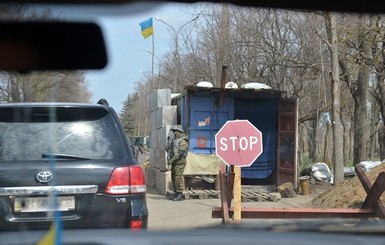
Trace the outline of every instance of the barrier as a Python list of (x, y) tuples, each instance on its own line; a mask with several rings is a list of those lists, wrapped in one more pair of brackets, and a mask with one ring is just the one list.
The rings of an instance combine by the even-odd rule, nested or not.
[[(293, 218), (298, 219), (302, 218), (306, 219), (323, 218), (355, 218), (359, 219), (366, 218), (372, 218), (377, 217), (381, 219), (385, 219), (385, 208), (380, 201), (380, 197), (385, 190), (385, 172), (380, 173), (373, 184), (370, 181), (361, 167), (362, 166), (356, 165), (355, 170), (360, 181), (367, 194), (367, 195), (361, 208), (357, 209), (343, 208), (318, 209), (316, 208), (241, 208), (241, 218), (258, 219), (278, 219)], [(226, 224), (230, 223), (234, 213), (234, 208), (231, 207), (234, 179), (234, 171), (232, 167), (227, 175), (225, 170), (222, 166), (219, 173), (221, 196), (221, 207), (214, 207), (212, 210), (212, 218), (222, 218), (222, 223)]]

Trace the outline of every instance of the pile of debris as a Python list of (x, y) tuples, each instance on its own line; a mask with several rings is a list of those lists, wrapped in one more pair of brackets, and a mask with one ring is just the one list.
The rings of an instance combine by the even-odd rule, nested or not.
[[(361, 208), (364, 201), (367, 195), (359, 180), (357, 176), (355, 176), (340, 183), (332, 188), (321, 193), (314, 198), (311, 205), (315, 208)], [(373, 167), (365, 169), (365, 167), (361, 165), (366, 172), (365, 172), (367, 176), (373, 184), (380, 172), (385, 172), (385, 163), (383, 162), (379, 164), (378, 163)], [(381, 202), (385, 205), (385, 193), (380, 198)]]

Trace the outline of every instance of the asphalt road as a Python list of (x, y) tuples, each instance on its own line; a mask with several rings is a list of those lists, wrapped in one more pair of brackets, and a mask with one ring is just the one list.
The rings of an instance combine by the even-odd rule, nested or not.
[(195, 228), (204, 227), (221, 224), (221, 219), (211, 219), (211, 209), (214, 207), (220, 206), (220, 199), (190, 199), (182, 201), (174, 201), (168, 200), (166, 196), (162, 195), (155, 189), (147, 188), (147, 203), (149, 211), (149, 217), (148, 230), (175, 230)]
[[(221, 219), (215, 219), (211, 218), (211, 211), (213, 207), (221, 207), (220, 198), (206, 199), (190, 199), (182, 201), (170, 201), (156, 189), (148, 187), (147, 190), (147, 201), (149, 212), (149, 219), (148, 230), (175, 230), (199, 228), (220, 225), (221, 223)], [(243, 202), (241, 207), (269, 207), (273, 208), (296, 207), (306, 207), (313, 197), (312, 195), (303, 196), (299, 195), (294, 198), (283, 198), (276, 202)]]

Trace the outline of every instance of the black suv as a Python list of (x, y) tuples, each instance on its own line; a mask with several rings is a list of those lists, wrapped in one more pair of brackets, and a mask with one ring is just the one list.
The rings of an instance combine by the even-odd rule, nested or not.
[(116, 113), (104, 100), (100, 100), (97, 105), (74, 103), (28, 103), (0, 104), (0, 230), (47, 229), (54, 220), (55, 216), (60, 218), (63, 228), (129, 228), (136, 229), (147, 228), (148, 213), (145, 194), (146, 190), (144, 172), (134, 159), (130, 145)]

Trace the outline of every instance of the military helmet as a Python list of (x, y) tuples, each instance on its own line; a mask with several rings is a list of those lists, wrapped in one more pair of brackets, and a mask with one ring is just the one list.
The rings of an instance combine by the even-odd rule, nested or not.
[(175, 125), (171, 127), (170, 130), (173, 131), (178, 131), (182, 133), (184, 133), (184, 131), (181, 125)]

